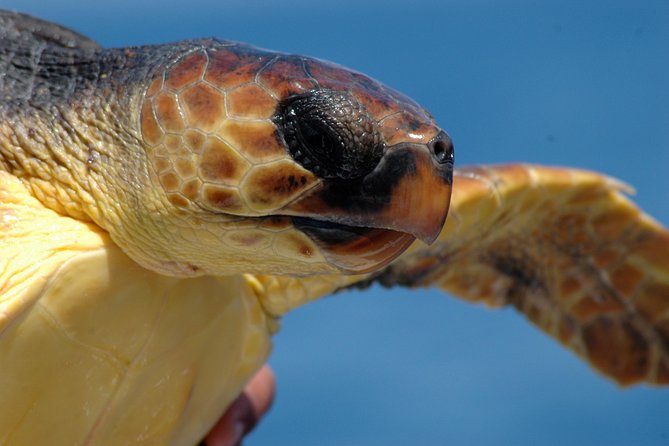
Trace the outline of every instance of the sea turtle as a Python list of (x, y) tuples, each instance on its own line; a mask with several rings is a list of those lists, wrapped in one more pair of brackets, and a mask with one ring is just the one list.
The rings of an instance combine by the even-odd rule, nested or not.
[(195, 444), (265, 360), (280, 317), (294, 307), (334, 292), (377, 282), (387, 286), (438, 286), (464, 298), (495, 306), (512, 305), (607, 376), (622, 384), (669, 384), (669, 233), (623, 196), (630, 188), (613, 179), (586, 171), (526, 165), (471, 167), (453, 171), (453, 144), (426, 110), (402, 95), (361, 74), (312, 58), (271, 52), (217, 39), (193, 40), (166, 45), (107, 50), (73, 31), (22, 14), (4, 12), (0, 14), (0, 271), (0, 431), (1, 444)]

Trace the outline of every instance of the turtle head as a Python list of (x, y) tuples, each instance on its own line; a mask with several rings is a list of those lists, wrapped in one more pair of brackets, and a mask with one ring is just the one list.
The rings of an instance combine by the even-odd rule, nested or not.
[(246, 272), (303, 274), (326, 273), (362, 273), (382, 267), (402, 253), (417, 237), (428, 244), (437, 237), (446, 218), (452, 185), (453, 147), (449, 136), (435, 124), (429, 113), (408, 98), (359, 73), (316, 59), (262, 51), (242, 44), (219, 43), (194, 50), (159, 72), (144, 93), (139, 122), (148, 157), (150, 174), (172, 215), (182, 223), (191, 222), (182, 235), (170, 235), (169, 240), (181, 240), (161, 255), (176, 263), (187, 262), (194, 273), (216, 274)]

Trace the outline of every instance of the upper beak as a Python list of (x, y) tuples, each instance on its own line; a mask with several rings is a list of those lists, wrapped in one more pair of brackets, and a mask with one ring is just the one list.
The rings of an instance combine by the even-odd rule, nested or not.
[[(323, 186), (312, 193), (288, 205), (282, 212), (288, 215), (297, 215), (354, 227), (383, 228), (410, 234), (429, 244), (437, 238), (445, 221), (449, 207), (452, 185), (452, 145), (445, 146), (445, 140), (450, 144), (448, 136), (443, 132), (428, 144), (403, 143), (388, 148), (376, 168), (362, 179), (351, 181), (324, 181)], [(444, 156), (444, 147), (449, 151), (451, 155)]]

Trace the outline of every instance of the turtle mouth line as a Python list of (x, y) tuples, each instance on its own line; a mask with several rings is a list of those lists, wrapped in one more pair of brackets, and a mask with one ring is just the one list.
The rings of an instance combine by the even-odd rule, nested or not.
[(378, 229), (364, 226), (353, 226), (326, 220), (321, 220), (312, 218), (292, 216), (291, 218), (294, 226), (304, 232), (311, 234), (319, 234), (319, 240), (325, 243), (340, 244), (345, 243)]
[(369, 272), (383, 267), (399, 256), (412, 244), (416, 237), (410, 234), (390, 229), (359, 226), (352, 226), (335, 222), (303, 217), (291, 217), (293, 225), (308, 236), (321, 248), (326, 259), (345, 273), (358, 274)]

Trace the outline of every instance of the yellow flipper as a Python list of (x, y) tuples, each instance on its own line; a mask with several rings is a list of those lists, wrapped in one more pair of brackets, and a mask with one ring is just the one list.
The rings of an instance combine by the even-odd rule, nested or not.
[(639, 210), (624, 194), (629, 188), (615, 180), (595, 173), (568, 169), (521, 165), (464, 168), (456, 173), (450, 214), (438, 241), (428, 247), (418, 243), (384, 271), (366, 280), (378, 280), (385, 285), (437, 286), (457, 296), (494, 307), (512, 305), (521, 311), (535, 324), (587, 360), (593, 367), (623, 385), (639, 382), (669, 385), (669, 234), (666, 229)]

